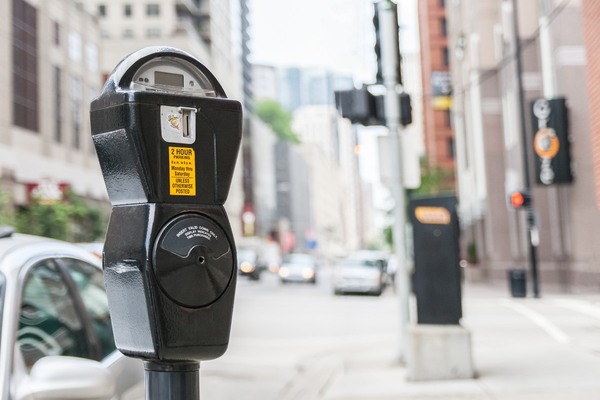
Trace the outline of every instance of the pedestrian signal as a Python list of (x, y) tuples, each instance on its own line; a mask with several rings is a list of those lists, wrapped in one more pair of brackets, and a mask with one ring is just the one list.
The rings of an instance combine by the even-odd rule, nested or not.
[(531, 199), (530, 195), (528, 193), (520, 191), (516, 191), (516, 192), (511, 193), (509, 197), (510, 205), (515, 209), (523, 209), (529, 206)]

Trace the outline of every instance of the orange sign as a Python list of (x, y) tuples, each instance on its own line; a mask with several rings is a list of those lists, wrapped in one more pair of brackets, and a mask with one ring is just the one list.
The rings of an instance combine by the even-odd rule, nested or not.
[(553, 128), (543, 128), (538, 130), (534, 137), (534, 148), (536, 153), (539, 157), (549, 159), (554, 158), (557, 154), (559, 150), (560, 146), (560, 142)]
[(415, 215), (417, 220), (423, 224), (428, 224), (445, 225), (450, 224), (451, 220), (451, 216), (450, 212), (446, 208), (440, 207), (417, 207), (415, 210)]

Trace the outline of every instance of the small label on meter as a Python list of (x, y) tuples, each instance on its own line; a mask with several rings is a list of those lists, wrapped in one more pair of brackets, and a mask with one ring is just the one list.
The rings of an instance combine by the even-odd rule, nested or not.
[(195, 154), (194, 149), (186, 147), (173, 147), (169, 146), (169, 175), (170, 195), (175, 196), (195, 196), (196, 194)]

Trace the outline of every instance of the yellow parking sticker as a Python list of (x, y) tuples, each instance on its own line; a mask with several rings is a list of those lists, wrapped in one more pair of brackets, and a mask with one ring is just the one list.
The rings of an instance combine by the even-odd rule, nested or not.
[(170, 195), (177, 196), (196, 196), (195, 157), (194, 149), (186, 147), (169, 147), (169, 171)]

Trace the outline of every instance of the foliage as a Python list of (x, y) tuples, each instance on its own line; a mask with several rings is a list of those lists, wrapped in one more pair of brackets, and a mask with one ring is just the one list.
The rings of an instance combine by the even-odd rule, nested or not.
[(46, 203), (35, 200), (28, 206), (19, 208), (16, 213), (15, 222), (15, 228), (19, 232), (54, 238), (74, 242), (89, 242), (98, 240), (104, 235), (105, 221), (101, 211), (89, 205), (79, 196), (70, 192), (66, 195), (67, 201)]
[[(430, 166), (426, 160), (421, 160), (421, 185), (418, 189), (410, 190), (410, 195), (431, 195), (451, 192), (455, 190), (453, 171), (448, 169), (437, 166)], [(386, 225), (383, 230), (384, 239), (386, 244), (393, 248), (393, 229), (392, 225)], [(388, 218), (393, 218), (393, 210), (388, 210), (387, 214)], [(407, 200), (404, 204), (408, 204)]]
[(477, 264), (479, 261), (478, 255), (477, 246), (475, 242), (470, 242), (467, 246), (467, 261), (471, 264)]
[(297, 144), (300, 140), (297, 134), (292, 129), (291, 125), (292, 119), (292, 115), (281, 106), (277, 101), (265, 99), (267, 100), (262, 100), (256, 101), (254, 108), (255, 114), (264, 122), (271, 127), (273, 131), (281, 140)]
[(10, 194), (8, 192), (0, 190), (0, 226), (5, 225), (14, 225), (14, 213), (11, 212), (10, 198)]
[(443, 168), (439, 166), (432, 166), (425, 160), (421, 160), (421, 186), (418, 188), (411, 191), (411, 194), (417, 195), (436, 194), (447, 192), (451, 192), (455, 190), (453, 172), (451, 169)]

